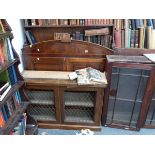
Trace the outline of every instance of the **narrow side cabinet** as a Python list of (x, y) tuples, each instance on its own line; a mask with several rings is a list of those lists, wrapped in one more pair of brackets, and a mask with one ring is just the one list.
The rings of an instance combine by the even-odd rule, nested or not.
[[(155, 107), (153, 99), (150, 106), (150, 102), (153, 92), (154, 86), (151, 84), (154, 79), (153, 77), (154, 73), (154, 65), (146, 58), (142, 56), (120, 56), (114, 55), (116, 56), (107, 56), (107, 66), (106, 70), (108, 81), (108, 85), (105, 92), (103, 111), (102, 118), (102, 125), (108, 126), (128, 129), (137, 130), (144, 126), (144, 122), (147, 126), (148, 121), (153, 120), (154, 114), (153, 110)], [(148, 114), (148, 110), (149, 106), (151, 107)]]

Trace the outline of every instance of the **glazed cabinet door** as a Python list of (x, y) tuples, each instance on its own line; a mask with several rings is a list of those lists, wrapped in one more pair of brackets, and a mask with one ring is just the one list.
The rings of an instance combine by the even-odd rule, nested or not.
[(106, 121), (105, 122), (105, 124), (109, 126), (119, 127), (123, 128), (128, 129), (138, 130), (140, 128), (139, 125), (139, 116), (143, 114), (141, 114), (141, 109), (143, 102), (145, 93), (147, 88), (147, 84), (151, 73), (150, 69), (143, 69), (143, 67), (138, 66), (134, 66), (134, 64), (131, 64), (127, 66), (123, 65), (119, 66), (119, 64), (115, 66), (111, 65), (108, 75), (111, 80), (110, 80), (108, 88), (106, 90), (105, 104), (107, 104), (107, 116), (105, 121), (104, 119), (104, 115), (102, 118), (102, 122)]

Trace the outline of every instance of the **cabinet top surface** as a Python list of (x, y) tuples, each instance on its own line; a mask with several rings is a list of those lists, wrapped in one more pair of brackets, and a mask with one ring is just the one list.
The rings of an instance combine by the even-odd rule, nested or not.
[[(37, 84), (42, 85), (40, 84), (46, 85), (44, 84), (51, 86), (73, 86), (86, 87), (86, 85), (81, 85), (79, 86), (76, 81), (77, 80), (70, 80), (68, 75), (70, 75), (68, 74), (72, 72), (56, 71), (36, 71), (30, 70), (26, 70), (22, 72), (22, 76), (23, 76), (25, 82), (28, 83), (36, 84), (37, 86)], [(87, 85), (87, 87), (98, 87), (105, 88), (106, 86), (106, 84), (93, 84), (91, 85)]]
[(130, 56), (116, 55), (108, 55), (106, 56), (109, 63), (110, 62), (124, 62), (139, 63), (150, 63), (148, 64), (152, 63), (150, 60), (143, 56)]

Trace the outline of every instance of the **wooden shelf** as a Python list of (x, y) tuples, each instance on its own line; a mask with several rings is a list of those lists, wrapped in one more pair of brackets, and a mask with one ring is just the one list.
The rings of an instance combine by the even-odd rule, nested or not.
[(9, 38), (7, 37), (13, 38), (13, 34), (10, 32), (6, 32), (4, 33), (0, 33), (0, 40), (2, 39)]
[(85, 27), (83, 28), (88, 27), (94, 27), (92, 28), (97, 27), (111, 27), (114, 25), (112, 24), (104, 24), (102, 25), (55, 25), (45, 26), (41, 26), (35, 25), (37, 26), (24, 26), (24, 28), (68, 28), (81, 27)]
[(22, 102), (21, 105), (23, 105), (21, 109), (20, 107), (14, 114), (14, 116), (12, 116), (8, 123), (5, 125), (4, 130), (3, 128), (0, 132), (0, 135), (8, 135), (11, 131), (18, 123), (19, 120), (21, 116), (27, 108), (27, 107), (29, 104), (29, 102)]
[(53, 113), (51, 113), (51, 115), (48, 114), (44, 115), (46, 114), (42, 115), (44, 114), (40, 115), (42, 114), (38, 115), (35, 115), (31, 114), (31, 115), (35, 120), (40, 121), (56, 121), (55, 114)]
[(86, 92), (81, 93), (83, 92), (65, 92), (65, 95), (64, 100), (65, 106), (75, 106), (90, 107), (94, 107), (95, 103), (95, 97), (89, 92), (90, 93)]
[(18, 57), (17, 59), (16, 59), (9, 61), (5, 61), (4, 64), (0, 65), (0, 73), (1, 73), (10, 67), (14, 64), (18, 62), (18, 64), (20, 60), (19, 59)]
[(20, 81), (18, 82), (12, 86), (8, 93), (7, 94), (4, 98), (0, 103), (0, 108), (2, 108), (2, 107), (10, 97), (12, 97), (13, 94), (17, 91), (18, 91), (18, 90), (22, 85), (23, 87), (24, 81)]
[(68, 122), (72, 122), (87, 123), (94, 123), (93, 116), (92, 112), (90, 110), (78, 109), (74, 110), (76, 109), (70, 109), (66, 108), (65, 111), (65, 120), (63, 121)]

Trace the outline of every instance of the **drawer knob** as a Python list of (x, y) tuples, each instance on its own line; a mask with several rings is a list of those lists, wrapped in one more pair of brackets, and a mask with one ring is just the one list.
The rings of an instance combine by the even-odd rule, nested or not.
[(39, 58), (36, 59), (39, 60)]
[(39, 49), (36, 50), (39, 51)]
[(88, 53), (88, 50), (83, 51), (86, 53)]

